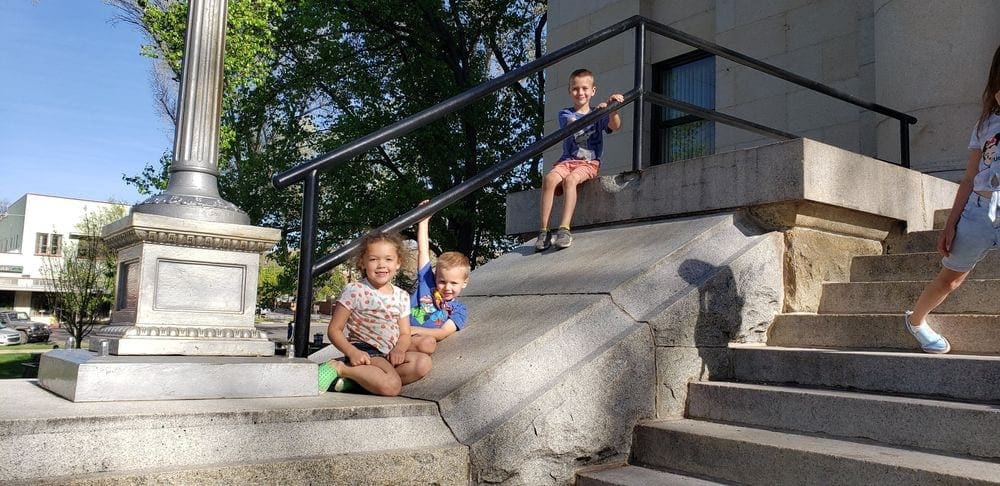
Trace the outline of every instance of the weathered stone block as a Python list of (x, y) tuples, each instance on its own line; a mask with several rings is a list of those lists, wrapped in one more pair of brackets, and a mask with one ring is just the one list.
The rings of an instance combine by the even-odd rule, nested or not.
[(729, 348), (721, 347), (657, 347), (655, 352), (657, 380), (656, 385), (656, 415), (660, 418), (683, 417), (687, 400), (688, 384), (693, 381), (724, 380), (732, 376), (732, 363)]
[(571, 484), (575, 469), (589, 465), (624, 461), (628, 455), (632, 430), (638, 421), (654, 415), (653, 389), (655, 372), (653, 368), (652, 345), (648, 331), (641, 328), (604, 350), (590, 362), (555, 378), (551, 386), (532, 398), (531, 402), (515, 413), (502, 425), (470, 447), (472, 480), (478, 483), (533, 484)]
[(697, 346), (724, 347), (731, 342), (765, 342), (768, 327), (777, 313), (781, 312), (783, 297), (783, 282), (782, 263), (783, 241), (781, 233), (772, 233), (754, 240), (749, 248), (743, 247), (732, 258), (717, 266), (698, 260), (685, 260), (681, 266), (682, 272), (696, 276), (688, 292), (673, 302), (659, 314), (649, 319), (657, 346)]

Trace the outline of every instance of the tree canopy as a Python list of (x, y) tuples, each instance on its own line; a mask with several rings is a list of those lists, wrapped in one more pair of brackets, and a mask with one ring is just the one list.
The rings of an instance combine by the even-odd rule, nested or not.
[[(247, 212), (254, 223), (282, 229), (284, 237), (275, 259), (290, 269), (299, 238), (301, 188), (277, 190), (269, 183), (272, 175), (431, 106), (540, 56), (544, 40), (545, 0), (229, 0), (219, 181), (222, 196)], [(542, 133), (543, 78), (540, 74), (482, 100), (453, 115), (368, 152), (322, 176), (317, 247), (320, 255), (416, 206), (418, 202), (443, 192), (519, 151)], [(476, 265), (494, 257), (515, 243), (504, 235), (505, 194), (537, 185), (539, 160), (534, 160), (444, 210), (432, 219), (431, 234), (435, 247), (464, 252)], [(143, 52), (166, 62), (179, 80), (188, 2), (160, 0), (118, 1), (125, 17), (143, 28), (153, 42)], [(168, 154), (128, 180), (145, 192), (164, 189)], [(160, 89), (164, 109), (171, 114), (170, 89)]]

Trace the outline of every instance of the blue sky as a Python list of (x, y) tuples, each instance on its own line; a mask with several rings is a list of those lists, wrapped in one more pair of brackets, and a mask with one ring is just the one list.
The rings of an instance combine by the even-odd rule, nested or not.
[(153, 60), (139, 55), (144, 38), (134, 25), (112, 21), (118, 11), (99, 0), (1, 0), (0, 6), (0, 92), (0, 200), (14, 201), (27, 192), (105, 201), (111, 199), (132, 203), (145, 199), (122, 180), (122, 174), (137, 175), (147, 163), (156, 163), (164, 151), (172, 149), (174, 126), (157, 112), (152, 86)]

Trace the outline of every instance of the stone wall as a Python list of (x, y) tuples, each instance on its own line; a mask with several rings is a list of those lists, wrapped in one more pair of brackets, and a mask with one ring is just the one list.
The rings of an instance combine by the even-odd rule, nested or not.
[[(992, 28), (995, 4), (989, 0), (922, 2), (912, 0), (615, 0), (553, 0), (549, 2), (547, 50), (553, 50), (633, 15), (641, 15), (826, 85), (840, 92), (915, 116), (920, 121), (910, 129), (912, 165), (916, 169), (956, 181), (961, 176), (970, 128), (978, 115), (981, 93), (993, 52), (1000, 40), (1000, 30)], [(716, 64), (716, 110), (872, 157), (899, 162), (899, 124), (896, 120), (719, 58)], [(567, 75), (575, 68), (588, 67), (597, 74), (598, 100), (614, 91), (626, 92), (634, 85), (634, 38), (630, 32), (546, 69), (546, 133), (557, 129), (556, 112), (570, 102), (566, 94)], [(631, 169), (632, 107), (623, 110), (623, 131), (608, 138), (602, 175), (614, 175)], [(648, 36), (647, 84), (651, 81), (652, 65), (694, 50), (690, 46), (655, 35)], [(770, 140), (743, 130), (716, 125), (716, 152), (760, 145)], [(559, 156), (558, 148), (544, 153), (548, 168)], [(643, 161), (649, 161), (648, 133)]]

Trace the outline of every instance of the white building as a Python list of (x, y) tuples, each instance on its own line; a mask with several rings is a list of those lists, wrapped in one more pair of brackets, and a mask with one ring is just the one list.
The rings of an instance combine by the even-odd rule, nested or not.
[[(47, 287), (44, 274), (47, 259), (60, 257), (66, 243), (81, 237), (76, 227), (86, 214), (115, 206), (113, 203), (28, 193), (12, 203), (5, 216), (0, 217), (0, 309), (11, 308), (36, 316), (48, 312), (49, 308), (45, 295)], [(120, 205), (127, 210), (128, 205)]]

